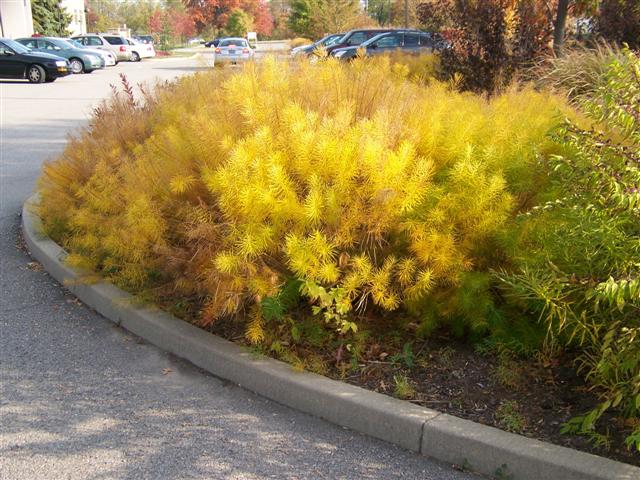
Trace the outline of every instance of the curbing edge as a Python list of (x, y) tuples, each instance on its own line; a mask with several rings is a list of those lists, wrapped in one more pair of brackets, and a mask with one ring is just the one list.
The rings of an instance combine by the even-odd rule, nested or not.
[(36, 194), (24, 204), (22, 214), (22, 230), (31, 255), (43, 265), (44, 269), (85, 303), (110, 320), (160, 348), (185, 359), (216, 376), (234, 382), (247, 389), (277, 402), (440, 461), (463, 466), (481, 474), (492, 476), (500, 469), (515, 480), (640, 480), (640, 468), (575, 450), (535, 440), (417, 406), (413, 404), (311, 373), (296, 371), (286, 363), (265, 357), (256, 358), (241, 347), (153, 307), (136, 307), (131, 295), (106, 282), (91, 284), (82, 282), (83, 274), (63, 264), (67, 253), (43, 233), (41, 220), (30, 208), (39, 201)]

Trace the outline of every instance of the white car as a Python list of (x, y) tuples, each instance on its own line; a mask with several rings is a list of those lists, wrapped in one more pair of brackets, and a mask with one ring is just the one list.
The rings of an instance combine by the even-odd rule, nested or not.
[(117, 62), (116, 56), (112, 52), (104, 50), (94, 49), (85, 46), (79, 42), (75, 40), (70, 38), (66, 38), (65, 40), (73, 45), (78, 48), (82, 48), (90, 53), (98, 55), (102, 57), (105, 61), (105, 66), (109, 67), (110, 66), (115, 66)]
[(156, 53), (152, 43), (144, 43), (132, 38), (126, 38), (127, 41), (130, 47), (131, 51), (131, 57), (132, 61), (138, 61), (144, 58), (152, 58), (156, 56)]

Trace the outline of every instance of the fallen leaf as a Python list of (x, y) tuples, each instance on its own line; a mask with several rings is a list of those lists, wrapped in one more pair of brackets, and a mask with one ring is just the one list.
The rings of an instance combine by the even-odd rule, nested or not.
[(165, 368), (162, 370), (162, 374), (165, 375), (166, 375), (173, 371), (169, 368)]

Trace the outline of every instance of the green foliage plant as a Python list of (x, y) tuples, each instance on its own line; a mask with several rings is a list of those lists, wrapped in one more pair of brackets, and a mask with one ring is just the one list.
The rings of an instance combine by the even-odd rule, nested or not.
[[(547, 346), (551, 348), (580, 348), (579, 365), (587, 380), (600, 394), (602, 401), (597, 408), (565, 425), (565, 431), (585, 433), (595, 438), (597, 420), (610, 409), (634, 421), (640, 413), (640, 57), (624, 48), (621, 58), (612, 58), (602, 80), (590, 95), (583, 98), (582, 105), (593, 124), (587, 130), (569, 121), (556, 132), (557, 139), (567, 147), (566, 153), (551, 158), (552, 180), (557, 195), (556, 199), (534, 208), (522, 215), (519, 270), (506, 274), (499, 274), (511, 299), (536, 314), (547, 330)], [(638, 426), (629, 437), (629, 447), (637, 448)]]
[(496, 411), (496, 417), (500, 425), (506, 430), (515, 433), (522, 433), (526, 425), (526, 421), (520, 412), (520, 405), (515, 401), (510, 400), (502, 402)]
[(397, 398), (404, 399), (410, 399), (414, 397), (416, 393), (415, 388), (411, 384), (408, 378), (404, 375), (394, 375), (394, 394)]
[(65, 8), (61, 6), (59, 0), (32, 0), (31, 5), (33, 24), (35, 33), (46, 36), (67, 36), (69, 33), (68, 28), (73, 16)]

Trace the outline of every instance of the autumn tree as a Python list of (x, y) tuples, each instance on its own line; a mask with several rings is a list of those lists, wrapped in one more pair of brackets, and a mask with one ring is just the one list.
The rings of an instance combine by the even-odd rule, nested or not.
[[(206, 30), (229, 30), (228, 21), (232, 22), (231, 28), (235, 30), (240, 27), (238, 22), (253, 26), (259, 34), (266, 36), (270, 35), (273, 27), (273, 21), (269, 11), (269, 6), (265, 0), (183, 0), (198, 32)], [(245, 19), (242, 14), (247, 15)]]
[(249, 17), (249, 23), (252, 29), (262, 36), (270, 36), (272, 32), (274, 24), (268, 2), (265, 0), (241, 0), (240, 7)]
[(87, 31), (94, 32), (104, 32), (112, 28), (117, 28), (122, 22), (120, 21), (119, 14), (118, 3), (114, 0), (86, 0), (85, 4), (86, 8)]
[(232, 11), (239, 7), (239, 0), (184, 0), (184, 3), (191, 16), (197, 30), (201, 31), (208, 28), (221, 29), (225, 26)]
[(147, 33), (150, 19), (153, 14), (158, 7), (156, 0), (124, 0), (119, 3), (117, 11), (118, 21), (119, 25), (126, 25), (132, 32), (140, 34)]
[(452, 47), (442, 52), (442, 64), (447, 76), (458, 76), (462, 88), (480, 92), (494, 92), (510, 82), (517, 69), (532, 62), (534, 58), (548, 51), (553, 31), (552, 17), (554, 10), (547, 8), (547, 4), (538, 0), (438, 0), (424, 3), (417, 9), (423, 24), (437, 25), (444, 29)]
[(173, 37), (178, 38), (183, 41), (188, 37), (195, 35), (195, 25), (193, 20), (189, 14), (183, 10), (176, 9), (172, 9), (167, 12), (167, 17), (169, 20), (170, 29)]
[(359, 0), (312, 0), (310, 3), (310, 18), (309, 31), (314, 39), (329, 33), (333, 33), (342, 32), (354, 27), (361, 14), (361, 9)]
[(292, 35), (292, 31), (290, 30), (288, 22), (289, 18), (289, 12), (291, 3), (290, 0), (271, 0), (269, 3), (270, 14), (272, 18), (272, 36), (276, 38), (290, 38)]

